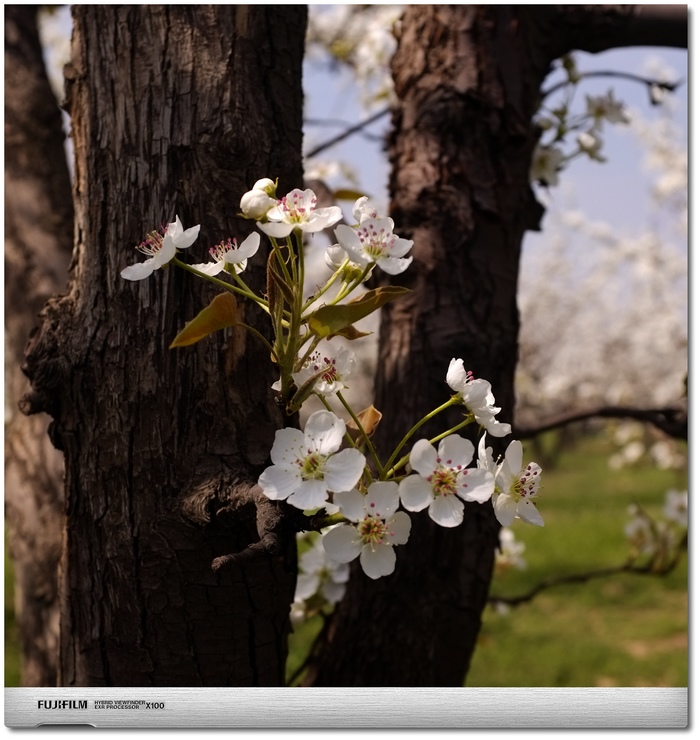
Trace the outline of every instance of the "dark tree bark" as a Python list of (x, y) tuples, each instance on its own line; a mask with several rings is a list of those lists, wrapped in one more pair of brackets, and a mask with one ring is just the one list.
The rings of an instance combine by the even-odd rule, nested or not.
[[(380, 449), (389, 452), (411, 425), (450, 396), (444, 379), (451, 358), (464, 358), (466, 368), (491, 382), (502, 421), (512, 421), (519, 322), (516, 298), (521, 242), (526, 229), (537, 229), (542, 210), (530, 190), (529, 167), (538, 132), (531, 122), (540, 104), (540, 88), (554, 59), (579, 47), (595, 50), (647, 40), (648, 25), (634, 26), (638, 16), (633, 6), (408, 6), (402, 21), (398, 49), (392, 65), (398, 101), (390, 144), (392, 213), (399, 235), (415, 240), (413, 266), (398, 280), (413, 292), (383, 309), (375, 404), (385, 416), (374, 437)], [(414, 516), (409, 544), (398, 549), (394, 575), (372, 582), (355, 569), (345, 597), (330, 624), (306, 680), (314, 685), (395, 686), (462, 685), (469, 667), (488, 594), (499, 527), (490, 505), (467, 504), (463, 525), (447, 530), (436, 525), (424, 515)], [(431, 437), (460, 421), (458, 409), (421, 429), (419, 437)], [(491, 441), (500, 452), (510, 439)]]
[[(212, 560), (258, 542), (280, 518), (280, 508), (260, 500), (255, 483), (269, 453), (275, 431), (283, 422), (269, 388), (274, 379), (266, 349), (242, 329), (223, 331), (189, 348), (167, 349), (176, 332), (220, 291), (170, 265), (137, 284), (120, 278), (121, 269), (139, 259), (132, 247), (150, 230), (179, 216), (185, 227), (201, 223), (200, 237), (190, 249), (194, 263), (206, 260), (206, 248), (231, 235), (243, 239), (253, 224), (237, 219), (239, 197), (258, 177), (279, 176), (281, 189), (301, 184), (301, 68), (306, 12), (303, 6), (77, 6), (74, 10), (73, 57), (67, 74), (67, 102), (76, 154), (74, 197), (76, 212), (75, 262), (68, 295), (47, 305), (26, 362), (34, 390), (24, 403), (27, 412), (48, 411), (54, 418), (52, 439), (64, 451), (66, 468), (66, 533), (62, 563), (60, 685), (148, 686), (277, 685), (284, 681), (289, 604), (294, 593), (296, 560), (294, 532), (275, 532), (273, 554), (213, 572)], [(255, 307), (240, 303), (239, 318), (266, 334), (268, 325)], [(248, 267), (251, 283), (264, 287), (264, 259)]]
[(37, 26), (37, 6), (5, 6), (5, 341), (6, 415), (5, 438), (5, 503), (8, 544), (15, 572), (15, 604), (22, 658), (22, 683), (27, 686), (56, 685), (58, 630), (57, 572), (61, 549), (63, 497), (63, 458), (47, 437), (48, 418), (45, 414), (28, 417), (19, 412), (18, 402), (30, 387), (21, 369), (25, 347), (42, 306), (51, 295), (65, 289), (73, 235), (73, 209), (60, 112), (45, 71)]

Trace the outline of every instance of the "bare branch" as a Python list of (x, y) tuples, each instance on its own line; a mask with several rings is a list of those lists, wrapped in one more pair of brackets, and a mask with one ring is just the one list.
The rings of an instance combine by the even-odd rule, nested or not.
[(363, 121), (348, 128), (344, 131), (332, 138), (324, 142), (305, 154), (306, 159), (313, 157), (365, 128), (389, 113), (391, 107), (386, 107)]
[(489, 597), (489, 604), (505, 604), (509, 606), (516, 606), (530, 601), (544, 590), (558, 586), (576, 583), (584, 583), (592, 580), (622, 573), (630, 573), (644, 575), (664, 576), (671, 572), (677, 565), (680, 559), (681, 553), (686, 550), (683, 542), (674, 558), (659, 566), (654, 559), (643, 565), (636, 565), (631, 561), (621, 565), (598, 569), (583, 573), (560, 576), (544, 580), (527, 592), (518, 596), (506, 597), (495, 595)]
[(640, 409), (624, 407), (609, 407), (605, 406), (585, 411), (567, 413), (553, 417), (536, 426), (530, 427), (516, 427), (512, 433), (520, 439), (532, 438), (544, 432), (578, 422), (598, 417), (603, 418), (629, 418), (652, 424), (673, 438), (687, 440), (688, 434), (687, 410), (671, 407), (656, 409)]
[[(578, 74), (578, 80), (597, 77), (609, 77), (629, 80), (643, 84), (650, 88), (655, 87), (661, 88), (670, 92), (674, 92), (682, 84), (683, 79), (673, 83), (645, 77), (631, 73), (610, 70), (595, 71), (583, 72)], [(571, 83), (568, 79), (555, 84), (547, 90), (543, 91), (542, 96), (546, 97)]]

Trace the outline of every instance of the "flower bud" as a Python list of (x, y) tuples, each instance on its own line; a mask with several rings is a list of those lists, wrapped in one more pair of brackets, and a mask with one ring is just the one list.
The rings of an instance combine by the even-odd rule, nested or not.
[(270, 209), (277, 205), (277, 201), (272, 198), (263, 190), (254, 188), (253, 190), (247, 192), (242, 196), (240, 204), (241, 211), (245, 217), (258, 220), (262, 220)]
[(264, 192), (271, 197), (276, 197), (276, 191), (277, 183), (268, 178), (264, 178), (257, 181), (253, 186), (252, 190), (259, 190)]

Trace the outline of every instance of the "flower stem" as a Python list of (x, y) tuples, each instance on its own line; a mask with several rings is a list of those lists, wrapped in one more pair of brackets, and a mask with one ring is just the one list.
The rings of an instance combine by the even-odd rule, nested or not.
[[(384, 468), (384, 475), (379, 479), (384, 480), (397, 469), (402, 466), (394, 463), (397, 457), (410, 438), (417, 432), (419, 428), (436, 415), (454, 405), (462, 404), (462, 397), (458, 394), (450, 398), (450, 400), (430, 412), (415, 424), (407, 433), (397, 446), (388, 460)], [(407, 455), (401, 461), (403, 465), (409, 460)]]
[(337, 396), (340, 401), (355, 423), (377, 467), (379, 478), (381, 479), (384, 471), (378, 457), (375, 449), (370, 439), (360, 421), (340, 391), (338, 391)]

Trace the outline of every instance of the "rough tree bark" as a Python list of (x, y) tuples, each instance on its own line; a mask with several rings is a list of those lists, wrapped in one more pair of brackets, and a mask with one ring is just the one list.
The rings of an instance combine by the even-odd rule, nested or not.
[(26, 344), (42, 306), (51, 295), (65, 289), (73, 235), (73, 209), (60, 112), (45, 71), (37, 25), (37, 6), (5, 6), (5, 370), (6, 414), (5, 437), (5, 503), (8, 546), (15, 572), (15, 604), (22, 658), (22, 683), (27, 686), (54, 685), (56, 681), (58, 634), (57, 572), (61, 549), (63, 497), (63, 458), (47, 437), (48, 418), (45, 414), (28, 417), (19, 412), (18, 402), (30, 387), (21, 369)]
[[(553, 60), (575, 49), (595, 50), (650, 41), (655, 23), (632, 6), (409, 6), (402, 18), (398, 49), (392, 65), (398, 101), (390, 144), (392, 213), (398, 234), (414, 240), (414, 263), (399, 281), (413, 290), (407, 297), (383, 308), (374, 401), (385, 417), (374, 438), (380, 449), (390, 451), (412, 424), (449, 397), (445, 376), (451, 358), (462, 357), (466, 368), (491, 381), (502, 421), (512, 421), (519, 322), (516, 298), (521, 242), (525, 229), (537, 229), (542, 211), (529, 186), (529, 168), (538, 133), (531, 122), (540, 102), (540, 89)], [(467, 504), (464, 523), (453, 531), (438, 527), (425, 516), (414, 516), (409, 544), (399, 549), (395, 574), (375, 582), (354, 571), (345, 597), (329, 625), (306, 680), (314, 685), (381, 686), (429, 686), (462, 685), (474, 650), (491, 579), (499, 526), (489, 505)], [(684, 43), (683, 17), (673, 12), (658, 43)], [(459, 422), (458, 410), (422, 428), (420, 436), (430, 437)], [(490, 440), (499, 452), (506, 440)]]
[[(201, 223), (200, 237), (190, 249), (195, 262), (206, 261), (206, 248), (231, 235), (243, 239), (253, 225), (236, 218), (240, 196), (258, 177), (279, 175), (282, 190), (301, 183), (301, 68), (306, 12), (303, 6), (77, 6), (74, 10), (73, 57), (67, 76), (67, 103), (76, 155), (74, 198), (76, 210), (75, 258), (69, 294), (46, 305), (42, 326), (27, 355), (27, 370), (34, 388), (24, 404), (27, 412), (46, 411), (54, 418), (52, 439), (66, 456), (66, 533), (62, 560), (60, 685), (278, 685), (284, 681), (289, 605), (294, 595), (296, 555), (293, 531), (272, 538), (271, 557), (247, 560), (215, 573), (211, 561), (265, 538), (280, 510), (259, 500), (255, 482), (283, 420), (270, 393), (273, 372), (264, 348), (240, 328), (222, 332), (190, 348), (167, 349), (175, 334), (219, 291), (176, 268), (169, 267), (136, 284), (120, 278), (121, 269), (139, 258), (132, 248), (150, 230), (179, 216), (186, 227)], [(266, 334), (266, 322), (249, 305), (239, 304), (240, 318)], [(264, 267), (249, 265), (252, 284), (264, 287)]]

